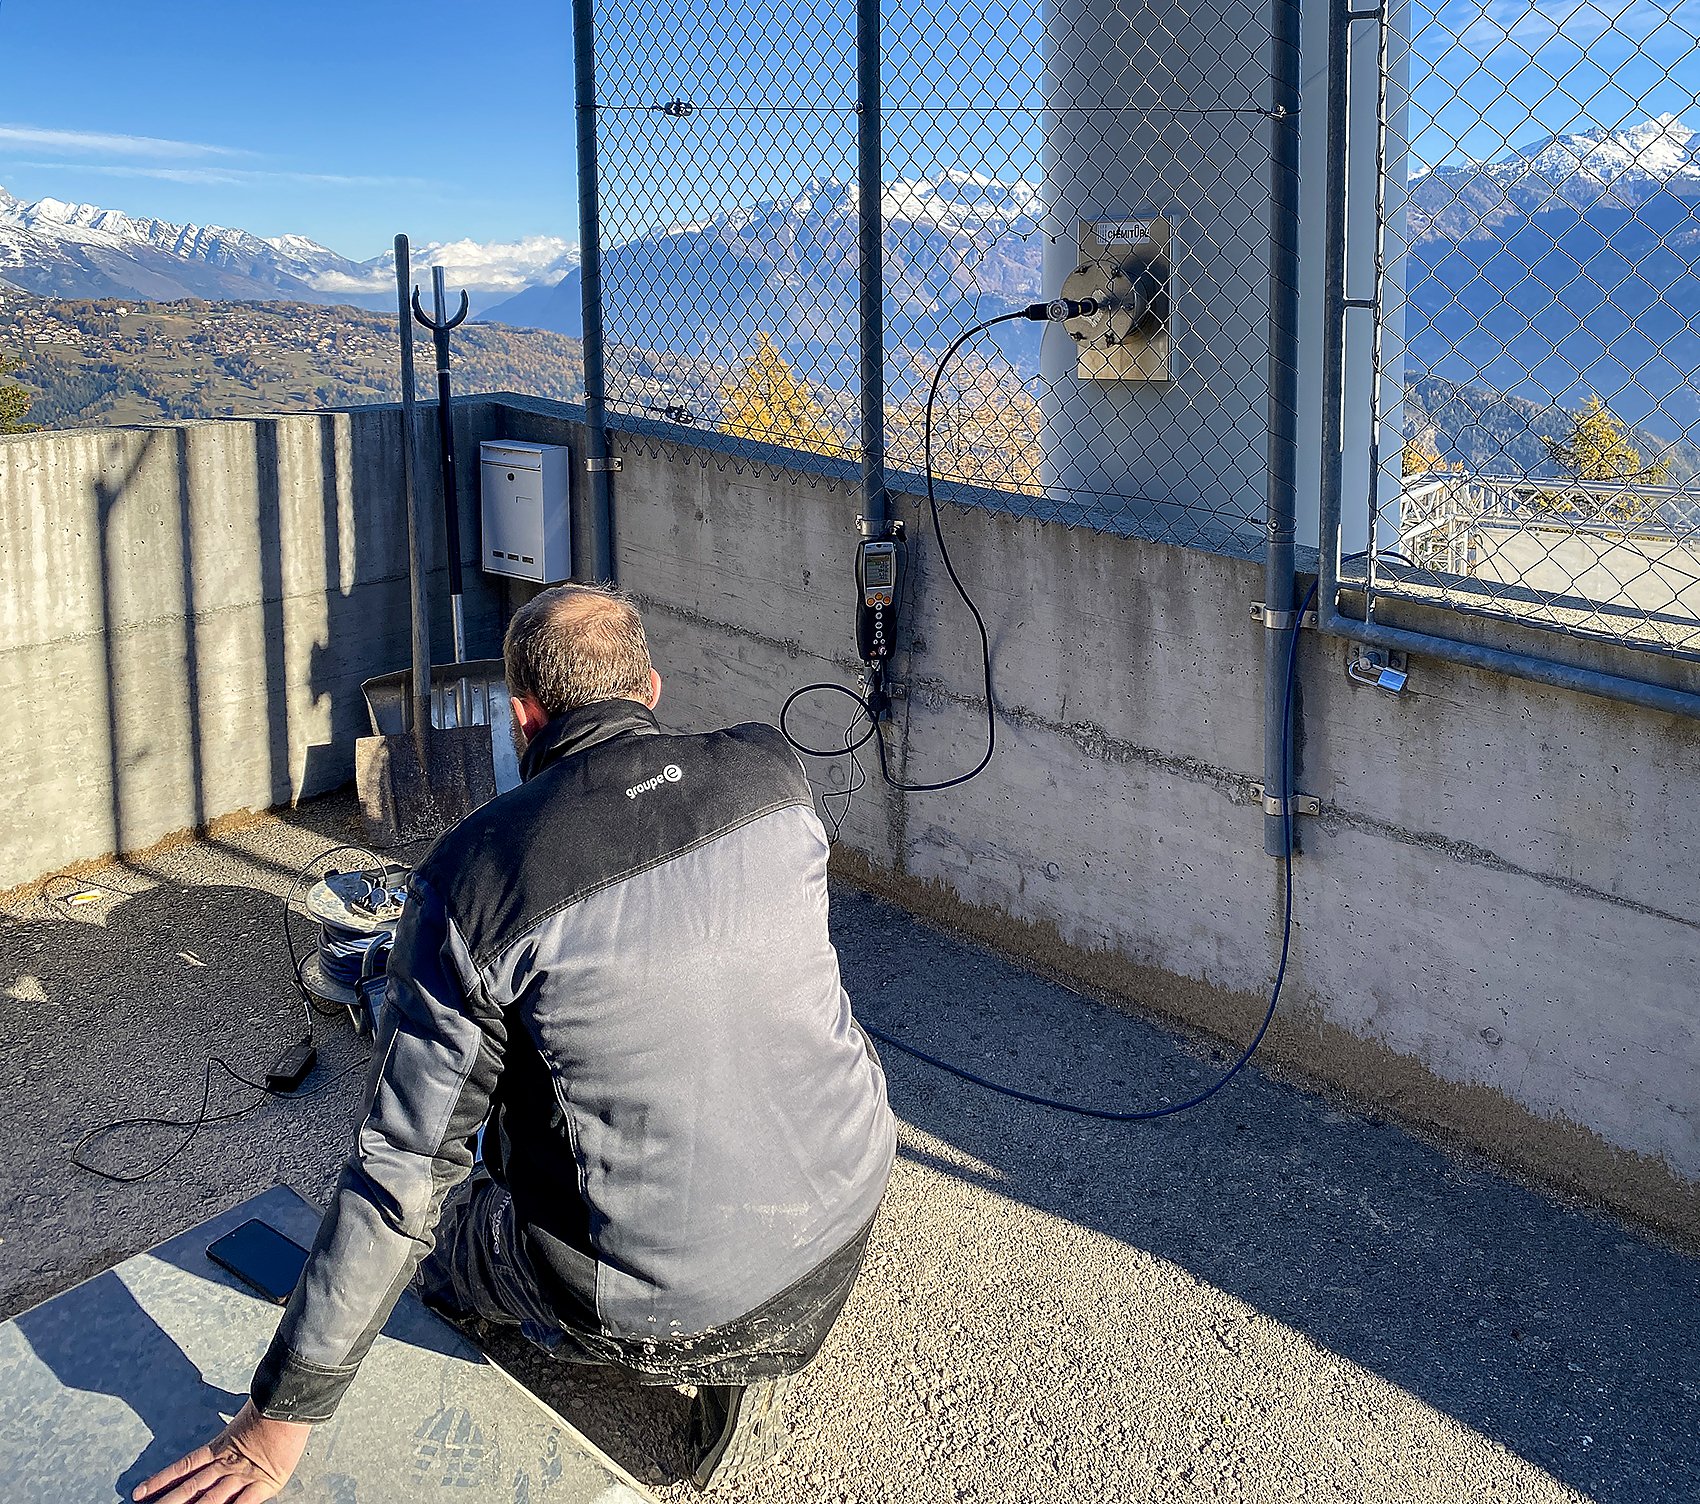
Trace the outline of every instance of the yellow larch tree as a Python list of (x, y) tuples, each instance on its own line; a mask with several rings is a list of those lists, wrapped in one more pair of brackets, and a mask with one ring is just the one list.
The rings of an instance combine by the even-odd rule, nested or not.
[(764, 441), (818, 453), (839, 451), (844, 447), (824, 409), (806, 381), (799, 378), (779, 352), (770, 334), (757, 332), (754, 352), (719, 390), (720, 428), (733, 436)]

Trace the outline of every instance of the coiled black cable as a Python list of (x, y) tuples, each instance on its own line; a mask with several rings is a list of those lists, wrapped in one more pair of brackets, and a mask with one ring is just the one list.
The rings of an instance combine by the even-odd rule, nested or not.
[[(952, 584), (973, 617), (980, 640), (986, 711), (987, 743), (984, 755), (971, 770), (936, 782), (910, 783), (892, 776), (884, 740), (878, 736), (879, 722), (887, 701), (883, 686), (883, 669), (878, 664), (869, 666), (870, 690), (865, 696), (842, 684), (823, 681), (802, 686), (789, 696), (780, 710), (779, 727), (789, 744), (803, 755), (829, 760), (858, 750), (871, 739), (875, 739), (881, 775), (890, 788), (911, 793), (940, 791), (964, 784), (980, 774), (989, 764), (996, 749), (996, 718), (988, 630), (980, 610), (958, 575), (942, 530), (933, 460), (933, 418), (938, 391), (953, 358), (963, 346), (996, 326), (1016, 320), (1039, 320), (1051, 317), (1049, 305), (1037, 304), (978, 323), (954, 339), (940, 358), (929, 387), (924, 413), (923, 450), (926, 491), (933, 534), (940, 558)], [(788, 716), (796, 700), (812, 692), (834, 692), (854, 700), (868, 720), (867, 730), (847, 746), (822, 749), (805, 745), (789, 732)]]
[[(107, 1181), (132, 1185), (152, 1178), (183, 1154), (205, 1126), (239, 1120), (259, 1109), (269, 1097), (301, 1102), (323, 1094), (369, 1063), (369, 1056), (363, 1056), (330, 1078), (307, 1090), (283, 1091), (243, 1074), (218, 1055), (205, 1062), (199, 1110), (192, 1116), (176, 1118), (146, 1115), (113, 1120), (88, 1129), (76, 1142), (69, 1157), (74, 1166)], [(141, 1126), (183, 1130), (183, 1138), (173, 1149), (141, 1170), (130, 1171), (109, 1170), (86, 1159), (85, 1149), (117, 1131)], [(313, 1045), (315, 1032), (312, 998), (303, 975), (303, 961), (296, 948), (288, 925), (295, 895), (323, 860), (346, 851), (370, 859), (381, 871), (387, 868), (362, 847), (341, 843), (320, 852), (296, 872), (284, 896), (280, 912), (282, 938), (306, 1019), (307, 1035), (303, 1043)], [(358, 990), (374, 1018), (385, 975), (382, 964), (387, 958), (391, 936), (385, 931), (383, 945), (366, 944), (352, 961), (346, 984)], [(259, 1095), (253, 1102), (226, 1112), (209, 1113), (215, 1069)], [(333, 965), (348, 965), (347, 958), (333, 959)]]
[[(1279, 1002), (1290, 955), (1293, 918), (1293, 841), (1290, 743), (1299, 630), (1292, 631), (1286, 665), (1282, 715), (1284, 913), (1280, 955), (1266, 1010), (1249, 1044), (1213, 1083), (1182, 1101), (1157, 1108), (1128, 1111), (1089, 1107), (1004, 1085), (949, 1062), (862, 1021), (859, 1026), (875, 1040), (967, 1082), (1013, 1099), (1078, 1116), (1118, 1122), (1148, 1121), (1181, 1113), (1213, 1097), (1246, 1066), (1265, 1037)], [(871, 688), (866, 697), (834, 681), (808, 684), (790, 694), (781, 710), (779, 725), (789, 744), (802, 755), (828, 759), (854, 752), (876, 735), (884, 701), (880, 665), (870, 665)], [(941, 527), (932, 454), (932, 424), (936, 396), (952, 357), (967, 343), (997, 325), (1019, 319), (1056, 319), (1060, 305), (1037, 304), (975, 325), (953, 340), (941, 357), (929, 387), (924, 420), (925, 483), (934, 537), (949, 578), (974, 618), (981, 639), (988, 737), (986, 753), (970, 772), (933, 783), (909, 784), (891, 778), (883, 737), (876, 740), (881, 772), (889, 786), (905, 792), (927, 792), (955, 787), (979, 775), (990, 762), (996, 745), (995, 711), (988, 634), (983, 617), (956, 572)], [(857, 703), (870, 724), (862, 736), (838, 748), (816, 749), (802, 743), (790, 733), (786, 718), (794, 703), (806, 693), (828, 691), (845, 695)], [(1301, 619), (1316, 597), (1317, 585), (1313, 582), (1298, 613)], [(848, 813), (849, 799), (834, 821), (834, 838)], [(1072, 317), (1079, 305), (1063, 305)]]

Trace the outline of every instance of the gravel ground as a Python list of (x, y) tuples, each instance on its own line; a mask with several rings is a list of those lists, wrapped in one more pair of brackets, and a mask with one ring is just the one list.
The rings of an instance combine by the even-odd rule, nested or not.
[[(791, 1440), (768, 1469), (716, 1498), (757, 1501), (1327, 1500), (1693, 1501), (1700, 1498), (1700, 1264), (1608, 1219), (1562, 1204), (1358, 1112), (1250, 1071), (1216, 1100), (1173, 1121), (1125, 1126), (1059, 1115), (990, 1095), (886, 1049), (902, 1153), (861, 1284), (824, 1354), (790, 1389)], [(121, 1114), (194, 1112), (209, 1052), (256, 1072), (300, 1032), (277, 936), (278, 898), (301, 861), (351, 830), (348, 803), (332, 799), (229, 836), (93, 875), (119, 891), (85, 907), (39, 898), (0, 915), (0, 979), (8, 1004), (3, 1130), (14, 1147), (0, 1192), (0, 1315), (8, 1315), (280, 1179), (322, 1199), (353, 1130), (358, 1072), (307, 1103), (267, 1103), (241, 1122), (209, 1128), (159, 1177), (118, 1187), (66, 1167), (85, 1128)], [(1021, 1086), (1112, 1106), (1174, 1098), (1218, 1069), (1211, 1050), (1058, 987), (853, 890), (835, 890), (835, 927), (860, 1014), (904, 1038)], [(564, 1369), (501, 1339), (491, 1351), (592, 1440), (671, 1502), (694, 1497), (679, 1479), (684, 1394), (633, 1387), (607, 1371)], [(110, 1165), (141, 1165), (176, 1142), (156, 1128), (107, 1142)], [(321, 1080), (362, 1058), (346, 1024), (323, 1020)], [(215, 1083), (215, 1105), (244, 1106), (252, 1094)]]

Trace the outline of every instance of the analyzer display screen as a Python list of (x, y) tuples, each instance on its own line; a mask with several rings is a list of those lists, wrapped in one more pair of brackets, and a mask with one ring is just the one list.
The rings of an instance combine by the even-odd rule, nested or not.
[(895, 571), (895, 550), (869, 550), (864, 557), (865, 586), (872, 588), (889, 588), (894, 585)]

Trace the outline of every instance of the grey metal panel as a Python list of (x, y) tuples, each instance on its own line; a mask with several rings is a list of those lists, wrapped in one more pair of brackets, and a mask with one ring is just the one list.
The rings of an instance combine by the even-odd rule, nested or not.
[[(308, 1246), (318, 1223), (318, 1212), (287, 1188), (276, 1187), (0, 1325), (0, 1496), (10, 1504), (68, 1504), (128, 1497), (141, 1480), (208, 1439), (244, 1401), (250, 1376), (274, 1330), (279, 1313), (206, 1259), (204, 1250), (217, 1236), (254, 1216)], [(447, 1487), (459, 1504), (640, 1504), (649, 1497), (562, 1421), (485, 1360), (464, 1338), (406, 1294), (391, 1317), (336, 1418), (319, 1427), (287, 1495), (301, 1504), (401, 1504)]]

